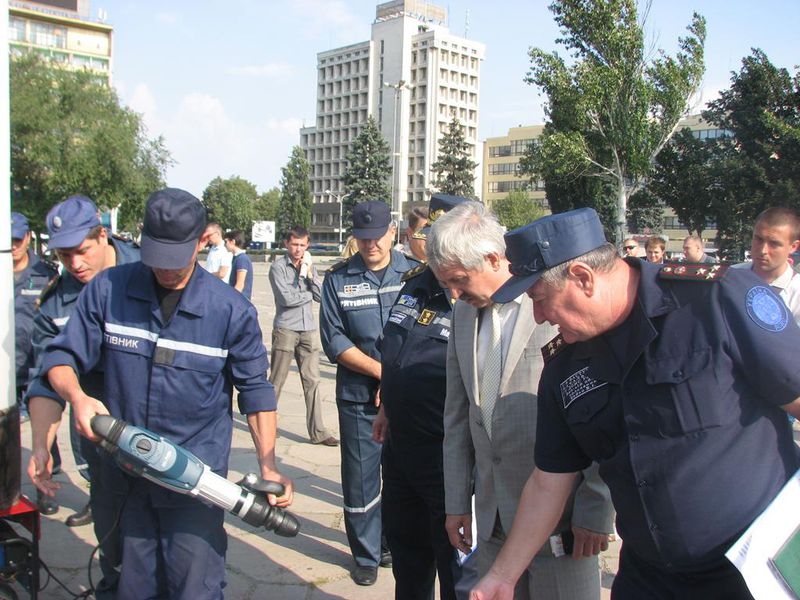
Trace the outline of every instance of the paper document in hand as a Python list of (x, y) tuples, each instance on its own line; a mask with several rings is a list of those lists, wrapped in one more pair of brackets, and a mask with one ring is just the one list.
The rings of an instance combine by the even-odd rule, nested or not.
[(726, 556), (742, 574), (749, 589), (756, 600), (800, 600), (800, 593), (796, 590), (800, 576), (800, 563), (797, 559), (800, 543), (800, 512), (797, 508), (800, 504), (800, 470), (787, 483), (778, 495), (727, 552)]

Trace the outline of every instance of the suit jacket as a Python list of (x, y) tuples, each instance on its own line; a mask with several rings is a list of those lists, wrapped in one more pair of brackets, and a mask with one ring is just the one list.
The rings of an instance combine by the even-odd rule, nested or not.
[[(447, 372), (447, 391), (444, 415), (444, 457), (445, 505), (447, 514), (470, 514), (474, 481), (478, 538), (485, 540), (491, 538), (497, 514), (505, 533), (510, 531), (523, 487), (534, 468), (534, 445), (537, 422), (537, 390), (543, 363), (541, 349), (557, 332), (553, 326), (534, 323), (531, 299), (524, 294), (504, 364), (498, 399), (492, 415), (492, 439), (486, 433), (477, 401), (479, 386), (476, 370), (476, 346), (479, 310), (462, 301), (455, 303), (448, 349)], [(599, 477), (596, 464), (586, 470), (568, 502), (556, 532), (570, 529), (573, 524), (597, 532), (612, 533), (614, 513), (608, 489)], [(541, 552), (552, 555), (546, 545)]]

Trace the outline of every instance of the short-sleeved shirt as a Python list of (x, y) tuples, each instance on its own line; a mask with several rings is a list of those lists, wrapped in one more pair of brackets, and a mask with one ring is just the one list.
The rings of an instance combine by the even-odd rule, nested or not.
[[(354, 346), (371, 358), (380, 361), (381, 357), (376, 345), (386, 323), (393, 305), (403, 285), (401, 275), (420, 263), (392, 249), (389, 264), (381, 278), (367, 268), (359, 253), (332, 267), (328, 272), (323, 283), (320, 316), (320, 332), (323, 350), (330, 361), (335, 362), (339, 354)], [(342, 365), (338, 365), (336, 379), (336, 397), (341, 400), (364, 403), (372, 401), (379, 384), (378, 380), (361, 373), (353, 371)]]
[(250, 301), (252, 296), (253, 276), (253, 267), (252, 262), (247, 253), (243, 251), (233, 256), (229, 278), (229, 284), (234, 287), (237, 279), (237, 273), (243, 269), (246, 273), (244, 287), (241, 293)]
[(231, 267), (233, 255), (222, 245), (217, 246), (213, 246), (209, 249), (205, 263), (205, 269), (211, 273), (216, 273), (223, 267)]
[(447, 343), (450, 337), (452, 304), (430, 269), (419, 266), (413, 276), (406, 276), (405, 284), (392, 308), (380, 342), (382, 372), (381, 385), (381, 400), (390, 422), (392, 442), (403, 444), (434, 443), (441, 446), (444, 435), (443, 415), (446, 392), (446, 369)]
[(618, 531), (627, 547), (647, 562), (668, 570), (701, 570), (719, 562), (728, 546), (763, 510), (800, 465), (786, 414), (779, 407), (800, 397), (800, 373), (796, 360), (800, 331), (780, 298), (750, 271), (728, 270), (719, 265), (698, 266), (712, 282), (665, 279), (658, 266), (630, 259), (627, 263), (641, 272), (635, 307), (622, 325), (592, 340), (564, 346), (546, 364), (540, 384), (535, 460), (542, 471), (575, 472), (597, 460), (618, 512)]

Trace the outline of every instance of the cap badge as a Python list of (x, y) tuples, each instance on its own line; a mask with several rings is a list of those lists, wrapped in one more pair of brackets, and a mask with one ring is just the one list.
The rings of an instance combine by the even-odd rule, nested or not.
[(56, 215), (53, 219), (52, 223), (54, 228), (56, 229), (60, 228), (63, 224), (61, 217)]

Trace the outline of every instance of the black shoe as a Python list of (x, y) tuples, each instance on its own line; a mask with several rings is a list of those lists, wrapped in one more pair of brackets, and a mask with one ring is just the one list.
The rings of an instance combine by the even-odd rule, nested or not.
[(57, 512), (59, 508), (58, 504), (50, 497), (37, 490), (37, 496), (36, 505), (39, 512), (44, 515), (51, 515)]
[(391, 552), (387, 549), (382, 549), (380, 559), (379, 566), (386, 568), (391, 567), (393, 562)]
[(77, 527), (86, 525), (92, 523), (93, 519), (91, 507), (88, 502), (80, 511), (71, 515), (65, 520), (66, 526), (71, 527)]
[(351, 575), (353, 580), (357, 585), (364, 586), (370, 586), (375, 584), (377, 579), (377, 567), (365, 566), (357, 566)]

